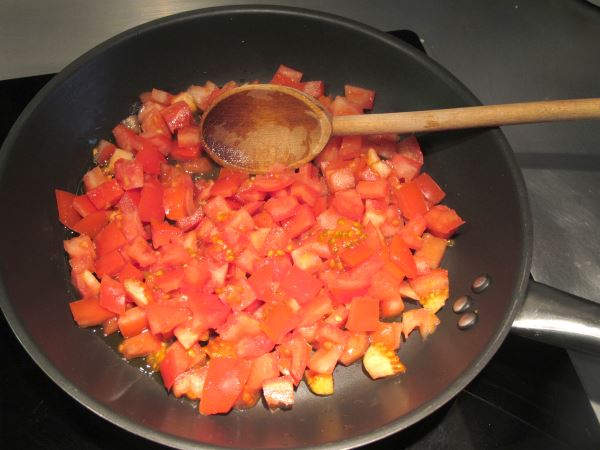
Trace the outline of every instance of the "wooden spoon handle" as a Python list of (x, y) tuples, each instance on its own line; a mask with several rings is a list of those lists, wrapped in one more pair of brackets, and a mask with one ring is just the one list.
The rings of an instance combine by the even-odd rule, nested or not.
[(332, 135), (356, 135), (390, 133), (403, 133), (484, 127), (527, 123), (600, 118), (600, 98), (558, 100), (457, 108), (409, 112), (339, 116), (334, 117), (332, 121), (333, 128)]

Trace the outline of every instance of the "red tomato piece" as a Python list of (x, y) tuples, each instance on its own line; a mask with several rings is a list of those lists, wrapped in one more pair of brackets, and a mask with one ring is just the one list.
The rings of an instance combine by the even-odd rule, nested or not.
[(340, 214), (353, 220), (360, 220), (362, 217), (365, 209), (363, 201), (359, 193), (354, 189), (347, 189), (349, 190), (337, 191), (335, 192), (333, 200), (331, 204)]
[(145, 331), (135, 336), (125, 339), (119, 346), (119, 351), (123, 354), (126, 359), (131, 359), (148, 355), (159, 351), (162, 347), (162, 343), (160, 339), (149, 332)]
[(344, 87), (344, 93), (346, 98), (350, 101), (358, 106), (363, 109), (372, 109), (374, 104), (375, 91), (347, 84)]
[(273, 352), (261, 355), (254, 360), (252, 366), (248, 379), (246, 383), (246, 387), (251, 390), (261, 390), (264, 382), (269, 379), (279, 376), (278, 359), (278, 352)]
[(283, 196), (275, 198), (274, 196), (266, 202), (264, 208), (266, 212), (268, 212), (275, 221), (281, 221), (293, 216), (297, 209), (299, 205), (295, 197), (288, 195)]
[(339, 359), (340, 364), (347, 366), (353, 363), (362, 357), (370, 345), (369, 337), (366, 333), (358, 332), (351, 332), (342, 354)]
[(407, 277), (412, 278), (417, 277), (417, 271), (413, 255), (400, 236), (396, 235), (392, 240), (390, 247), (390, 257), (393, 261)]
[(183, 233), (179, 228), (175, 227), (164, 221), (163, 222), (153, 221), (151, 224), (152, 246), (157, 249), (174, 241), (179, 239)]
[[(153, 146), (146, 146), (137, 153), (135, 157), (135, 162), (139, 163), (143, 168), (144, 173), (157, 175), (161, 173), (161, 165), (166, 163), (164, 155), (160, 152)], [(135, 187), (143, 187), (143, 182), (142, 185)]]
[(115, 205), (120, 199), (124, 193), (124, 192), (117, 180), (114, 179), (106, 181), (100, 185), (86, 192), (86, 194), (96, 208), (105, 210)]
[(95, 150), (94, 155), (94, 161), (97, 165), (101, 166), (106, 164), (110, 159), (112, 155), (116, 149), (115, 145), (103, 139), (99, 143)]
[(276, 344), (263, 333), (259, 334), (254, 336), (246, 336), (240, 339), (236, 346), (236, 353), (239, 358), (255, 358), (272, 351), (275, 345)]
[(252, 365), (251, 361), (217, 357), (210, 359), (202, 393), (202, 399), (200, 403), (200, 413), (204, 415), (224, 413), (229, 412), (240, 395), (249, 377)]
[(306, 303), (315, 297), (321, 289), (323, 285), (322, 281), (313, 275), (295, 266), (292, 266), (285, 277), (280, 281), (279, 289), (295, 300), (302, 304)]
[(168, 105), (170, 104), (173, 97), (173, 95), (163, 90), (153, 88), (150, 96), (152, 101), (154, 101), (163, 105)]
[(72, 206), (77, 212), (81, 217), (85, 217), (97, 211), (96, 207), (92, 203), (86, 195), (79, 195), (74, 198)]
[(398, 233), (400, 237), (408, 247), (415, 250), (421, 248), (422, 244), (422, 239), (421, 237), (427, 226), (425, 218), (421, 215), (417, 215), (409, 220), (404, 226)]
[(225, 322), (231, 311), (230, 307), (222, 302), (215, 294), (193, 293), (187, 292), (188, 298), (188, 305), (193, 315), (193, 320), (197, 323), (201, 324), (205, 329), (215, 329), (219, 327)]
[(403, 332), (406, 338), (415, 328), (418, 328), (422, 338), (424, 339), (429, 335), (434, 332), (437, 326), (440, 322), (439, 318), (433, 313), (424, 308), (417, 308), (404, 312), (402, 320)]
[(414, 179), (418, 175), (422, 165), (418, 162), (400, 154), (394, 154), (390, 161), (394, 170), (394, 172), (399, 179), (404, 182), (408, 182)]
[(383, 344), (387, 348), (395, 350), (400, 347), (403, 328), (403, 324), (399, 322), (394, 322), (388, 323), (384, 322), (380, 322), (377, 329), (369, 335), (369, 339), (372, 344), (379, 343)]
[(200, 145), (192, 145), (194, 146), (180, 147), (175, 147), (171, 149), (170, 154), (171, 158), (177, 161), (188, 161), (188, 162), (197, 160), (200, 154), (201, 149)]
[(285, 302), (279, 302), (281, 303), (274, 304), (268, 309), (264, 320), (260, 325), (263, 332), (275, 343), (280, 343), (286, 334), (296, 327), (299, 321), (299, 317), (294, 312)]
[(188, 127), (184, 127), (178, 130), (177, 135), (177, 145), (182, 148), (196, 146), (200, 146), (201, 143), (199, 127), (195, 126), (190, 126)]
[(308, 368), (316, 372), (323, 374), (332, 374), (339, 359), (342, 355), (344, 351), (345, 345), (334, 345), (332, 346), (323, 346), (314, 353), (311, 356), (308, 363)]
[(400, 189), (396, 190), (396, 197), (403, 216), (411, 220), (419, 215), (425, 215), (428, 209), (421, 191), (417, 184), (414, 182), (409, 182), (400, 186)]
[(424, 160), (422, 151), (420, 146), (415, 136), (411, 134), (411, 136), (405, 138), (396, 144), (396, 149), (397, 153), (410, 159), (422, 165)]
[(316, 222), (315, 216), (311, 208), (307, 205), (300, 205), (296, 210), (294, 216), (285, 222), (283, 226), (290, 238), (294, 239), (311, 228)]
[(124, 338), (127, 338), (135, 336), (146, 330), (148, 326), (145, 309), (138, 307), (134, 307), (125, 311), (125, 313), (121, 314), (118, 319), (118, 327)]
[(107, 178), (102, 171), (102, 169), (97, 166), (92, 169), (84, 174), (83, 179), (85, 190), (88, 191), (97, 187), (106, 181), (107, 181)]
[(95, 264), (96, 272), (97, 276), (101, 278), (105, 275), (112, 276), (116, 276), (121, 270), (125, 265), (125, 261), (118, 249), (113, 251), (99, 257)]
[(333, 116), (348, 115), (356, 115), (364, 113), (361, 107), (350, 101), (346, 98), (342, 96), (336, 96), (328, 108)]
[(160, 364), (160, 372), (163, 383), (166, 389), (170, 390), (178, 376), (186, 371), (191, 367), (192, 359), (186, 350), (179, 342), (174, 342), (167, 350), (166, 356)]
[(153, 264), (157, 261), (157, 256), (150, 245), (146, 241), (143, 237), (139, 236), (127, 247), (126, 252), (127, 256), (137, 263), (140, 267), (144, 268), (149, 266)]
[(125, 313), (126, 309), (126, 295), (122, 284), (114, 280), (108, 276), (102, 277), (99, 301), (100, 306), (118, 315)]
[(419, 175), (415, 180), (422, 192), (425, 198), (432, 203), (436, 204), (442, 201), (446, 194), (430, 175), (424, 172)]
[(146, 310), (147, 318), (150, 330), (154, 334), (162, 333), (162, 334), (170, 332), (178, 325), (186, 321), (190, 318), (191, 313), (190, 309), (182, 305), (161, 304), (154, 303), (147, 305)]
[(345, 267), (353, 268), (361, 264), (370, 258), (375, 252), (373, 248), (369, 246), (369, 243), (365, 241), (361, 241), (351, 247), (343, 249), (339, 254), (341, 260)]
[(372, 180), (368, 181), (362, 180), (357, 183), (356, 187), (356, 191), (358, 192), (362, 199), (381, 199), (386, 198), (388, 190), (388, 185), (386, 181), (387, 180), (379, 179), (377, 180)]
[(57, 205), (59, 219), (61, 223), (71, 229), (76, 223), (80, 221), (81, 215), (74, 209), (73, 203), (76, 197), (74, 194), (64, 191), (56, 189), (55, 194)]
[(438, 268), (444, 255), (448, 242), (446, 239), (439, 238), (426, 232), (423, 236), (423, 243), (420, 249), (417, 250), (414, 255), (415, 259), (423, 260), (430, 269), (434, 269)]
[(316, 98), (323, 96), (325, 89), (323, 81), (310, 81), (306, 82), (300, 83), (300, 88), (303, 92)]
[(348, 330), (356, 332), (361, 332), (376, 331), (379, 323), (379, 300), (369, 297), (357, 297), (350, 304), (349, 314), (346, 326)]
[(253, 188), (258, 191), (265, 192), (274, 192), (279, 191), (290, 186), (293, 182), (293, 178), (286, 174), (280, 173), (276, 173), (272, 174), (262, 174), (256, 175), (253, 185)]
[(356, 184), (354, 173), (351, 167), (347, 166), (337, 169), (326, 168), (325, 173), (328, 187), (331, 192), (335, 192), (354, 188)]
[(163, 118), (172, 134), (174, 134), (179, 129), (190, 125), (192, 116), (192, 113), (189, 107), (185, 101), (179, 101), (159, 111)]
[(111, 222), (103, 228), (96, 236), (94, 240), (97, 253), (99, 257), (118, 249), (127, 244), (127, 240), (123, 234), (117, 222)]
[(437, 237), (446, 239), (453, 235), (459, 227), (466, 222), (458, 215), (455, 210), (443, 205), (436, 205), (424, 216), (427, 223), (427, 228)]
[(282, 64), (279, 67), (270, 82), (272, 84), (282, 85), (302, 90), (302, 86), (300, 82), (303, 75), (302, 72), (300, 72)]
[(341, 143), (338, 155), (339, 159), (344, 160), (348, 160), (356, 158), (360, 156), (362, 147), (362, 136), (358, 135), (352, 136), (346, 136), (342, 137)]
[[(114, 169), (115, 171), (115, 178), (124, 190), (129, 190), (143, 187), (144, 181), (144, 167), (137, 157), (135, 161), (120, 159), (116, 161)], [(141, 151), (138, 156), (142, 153)]]
[(110, 318), (115, 316), (115, 313), (104, 308), (99, 304), (99, 300), (94, 298), (86, 298), (69, 303), (70, 310), (76, 323), (81, 327), (87, 327), (99, 325)]
[(128, 279), (133, 279), (142, 281), (144, 278), (144, 274), (131, 263), (126, 263), (118, 275), (118, 279), (122, 282)]
[(145, 182), (141, 191), (140, 200), (138, 207), (140, 219), (144, 222), (161, 221), (164, 219), (165, 213), (163, 205), (163, 188), (159, 182), (153, 179), (150, 179)]

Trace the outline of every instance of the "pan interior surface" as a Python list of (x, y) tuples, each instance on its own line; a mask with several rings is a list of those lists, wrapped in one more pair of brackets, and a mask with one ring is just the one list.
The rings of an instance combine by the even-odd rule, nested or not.
[(400, 357), (409, 369), (404, 376), (378, 381), (370, 380), (359, 364), (335, 371), (335, 394), (330, 397), (316, 397), (300, 386), (293, 410), (272, 414), (261, 406), (248, 411), (236, 411), (224, 416), (201, 417), (193, 404), (167, 395), (161, 385), (126, 363), (95, 333), (75, 327), (67, 303), (75, 299), (62, 246), (65, 231), (56, 218), (53, 188), (75, 191), (83, 174), (91, 164), (91, 148), (96, 139), (110, 138), (112, 127), (130, 113), (139, 93), (156, 87), (174, 92), (210, 80), (220, 85), (230, 80), (267, 82), (280, 63), (302, 70), (306, 79), (325, 80), (330, 93), (342, 95), (345, 82), (377, 90), (375, 113), (472, 105), (478, 102), (460, 83), (433, 62), (392, 37), (362, 25), (332, 16), (289, 8), (237, 7), (203, 10), (156, 21), (127, 32), (92, 50), (62, 72), (33, 100), (13, 128), (0, 153), (0, 199), (4, 212), (0, 246), (1, 304), (8, 321), (26, 350), (50, 377), (77, 400), (111, 422), (151, 440), (177, 447), (205, 446), (247, 448), (350, 447), (365, 444), (408, 427), (445, 403), (477, 375), (505, 337), (523, 294), (530, 261), (530, 223), (523, 184), (506, 141), (498, 129), (442, 133), (420, 137), (426, 160), (425, 168), (449, 195), (445, 201), (467, 221), (444, 260), (451, 277), (451, 299), (470, 292), (471, 281), (483, 272), (492, 275), (491, 288), (474, 297), (479, 319), (474, 328), (462, 332), (449, 305), (440, 313), (441, 326), (426, 342), (413, 335), (401, 348)]

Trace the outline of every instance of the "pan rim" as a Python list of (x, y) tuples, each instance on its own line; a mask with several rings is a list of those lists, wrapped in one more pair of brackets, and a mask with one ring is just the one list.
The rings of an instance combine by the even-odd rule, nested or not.
[[(179, 22), (227, 14), (268, 14), (299, 17), (326, 22), (358, 31), (406, 53), (429, 68), (436, 76), (441, 78), (464, 100), (466, 105), (481, 105), (480, 101), (464, 84), (437, 62), (394, 37), (384, 32), (359, 22), (332, 14), (301, 8), (266, 5), (239, 5), (192, 10), (151, 21), (122, 32), (91, 49), (73, 61), (44, 86), (28, 104), (10, 130), (0, 150), (0, 181), (4, 175), (9, 154), (23, 127), (50, 93), (81, 68), (106, 51), (146, 31)], [(342, 449), (358, 447), (377, 441), (407, 428), (431, 414), (457, 395), (471, 381), (475, 378), (496, 352), (507, 335), (524, 298), (530, 271), (532, 256), (533, 226), (525, 183), (513, 152), (506, 138), (499, 128), (485, 130), (493, 135), (508, 165), (513, 184), (517, 192), (518, 206), (522, 223), (523, 253), (518, 269), (519, 279), (513, 290), (513, 301), (499, 326), (498, 331), (478, 357), (456, 380), (434, 399), (393, 422), (362, 435), (331, 443), (322, 444), (314, 447), (324, 449)], [(49, 378), (74, 399), (95, 414), (117, 426), (143, 438), (165, 445), (181, 448), (198, 448), (198, 442), (147, 428), (123, 415), (117, 413), (73, 386), (69, 381), (40, 350), (30, 337), (14, 310), (8, 296), (2, 274), (0, 274), (0, 306), (12, 331), (28, 354)], [(200, 444), (207, 448), (226, 448), (221, 446)]]

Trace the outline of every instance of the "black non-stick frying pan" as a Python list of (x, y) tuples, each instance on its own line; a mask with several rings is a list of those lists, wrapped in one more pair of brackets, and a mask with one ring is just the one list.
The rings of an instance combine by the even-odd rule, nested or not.
[[(352, 447), (368, 443), (404, 429), (439, 408), (468, 384), (491, 358), (510, 329), (518, 313), (520, 329), (531, 328), (537, 319), (520, 309), (527, 290), (531, 257), (531, 221), (524, 185), (512, 153), (500, 130), (492, 129), (421, 136), (427, 169), (448, 193), (447, 204), (457, 209), (467, 222), (444, 260), (451, 273), (451, 300), (463, 294), (471, 294), (478, 321), (466, 331), (457, 327), (458, 316), (449, 305), (440, 312), (441, 326), (426, 342), (412, 336), (399, 351), (409, 371), (400, 377), (377, 381), (368, 380), (360, 365), (335, 369), (336, 394), (326, 398), (316, 397), (300, 386), (293, 410), (272, 414), (262, 407), (221, 416), (201, 417), (192, 403), (167, 396), (162, 386), (127, 363), (95, 333), (74, 326), (67, 303), (75, 298), (62, 248), (64, 230), (57, 220), (52, 189), (76, 190), (82, 174), (91, 164), (90, 148), (96, 139), (109, 137), (111, 128), (131, 110), (139, 93), (154, 87), (176, 91), (208, 79), (220, 84), (230, 80), (268, 80), (280, 63), (302, 70), (306, 78), (327, 80), (330, 93), (341, 93), (345, 82), (377, 90), (376, 112), (441, 108), (479, 104), (476, 98), (455, 78), (431, 60), (388, 35), (352, 21), (304, 10), (269, 7), (237, 7), (203, 10), (162, 19), (121, 34), (84, 55), (53, 79), (33, 100), (15, 124), (0, 152), (0, 201), (3, 213), (0, 236), (1, 307), (18, 339), (41, 368), (71, 396), (107, 420), (149, 439), (176, 447), (211, 446), (236, 447)], [(484, 273), (491, 277), (491, 285), (479, 295), (471, 291), (472, 280)], [(530, 284), (529, 306), (548, 295), (541, 287)]]

